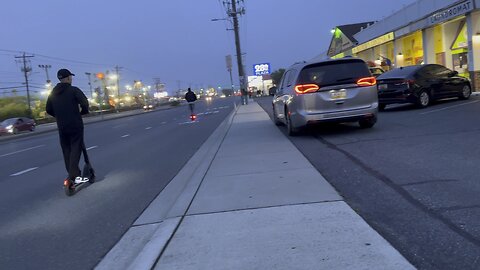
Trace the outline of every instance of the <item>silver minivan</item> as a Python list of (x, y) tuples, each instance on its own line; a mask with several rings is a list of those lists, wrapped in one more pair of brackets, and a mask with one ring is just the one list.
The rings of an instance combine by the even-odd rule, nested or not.
[(322, 122), (358, 122), (361, 128), (370, 128), (374, 126), (377, 120), (378, 106), (378, 97), (376, 79), (370, 72), (367, 65), (363, 60), (352, 57), (339, 59), (311, 62), (304, 62), (295, 64), (285, 71), (273, 100), (273, 117), (276, 125), (286, 124), (289, 135), (295, 135), (303, 128), (309, 125)]

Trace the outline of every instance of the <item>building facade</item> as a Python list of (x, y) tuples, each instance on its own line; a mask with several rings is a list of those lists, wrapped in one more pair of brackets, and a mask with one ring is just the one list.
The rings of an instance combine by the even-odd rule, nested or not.
[[(336, 51), (333, 55), (330, 50), (328, 55), (333, 58), (348, 56), (353, 56), (361, 58), (369, 63), (381, 66), (385, 69), (410, 65), (429, 64), (440, 64), (458, 72), (462, 75), (471, 79), (476, 91), (480, 91), (480, 0), (418, 0), (384, 19), (373, 24), (367, 23), (366, 27), (362, 27), (352, 38), (357, 42), (353, 45), (343, 47), (341, 52)], [(333, 36), (331, 46), (336, 38)]]

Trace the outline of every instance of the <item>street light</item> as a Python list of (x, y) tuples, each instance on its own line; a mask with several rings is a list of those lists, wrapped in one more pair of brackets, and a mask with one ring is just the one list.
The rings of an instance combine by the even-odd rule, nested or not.
[(45, 69), (47, 81), (46, 79), (47, 84), (48, 83), (52, 82), (51, 81), (49, 78), (48, 69), (51, 68), (51, 65), (45, 65), (41, 64), (37, 66), (40, 68)]

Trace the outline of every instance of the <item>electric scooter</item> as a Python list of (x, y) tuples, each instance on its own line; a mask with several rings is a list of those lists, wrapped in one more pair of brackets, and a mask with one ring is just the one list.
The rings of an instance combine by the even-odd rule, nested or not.
[(82, 175), (83, 178), (88, 178), (88, 182), (76, 183), (74, 183), (74, 181), (67, 179), (64, 180), (64, 189), (66, 196), (70, 196), (74, 195), (77, 188), (77, 187), (81, 186), (86, 183), (94, 184), (95, 180), (95, 172), (90, 163), (86, 148), (84, 144), (82, 146), (82, 151), (84, 158), (85, 164), (83, 168)]

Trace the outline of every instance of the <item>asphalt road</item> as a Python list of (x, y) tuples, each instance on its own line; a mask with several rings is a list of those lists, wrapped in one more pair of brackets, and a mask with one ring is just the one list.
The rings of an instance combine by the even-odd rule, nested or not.
[[(321, 125), (308, 129), (302, 136), (289, 138), (296, 146), (364, 219), (419, 269), (480, 269), (480, 139), (480, 97), (474, 97), (466, 101), (451, 100), (439, 102), (425, 109), (418, 109), (409, 105), (392, 106), (379, 114), (379, 122), (371, 129), (360, 129), (357, 124)], [(271, 97), (256, 100), (271, 115)], [(285, 127), (279, 127), (285, 134)]]
[(188, 108), (183, 106), (169, 110), (159, 111), (118, 119), (89, 124), (85, 128), (85, 140), (91, 161), (97, 173), (97, 183), (86, 186), (71, 198), (64, 194), (62, 184), (66, 174), (56, 131), (0, 143), (0, 269), (92, 269), (116, 243), (142, 212), (161, 191), (233, 109), (235, 98), (215, 99), (212, 103), (198, 102), (195, 110), (199, 114), (197, 122), (190, 122)]

